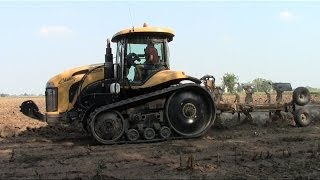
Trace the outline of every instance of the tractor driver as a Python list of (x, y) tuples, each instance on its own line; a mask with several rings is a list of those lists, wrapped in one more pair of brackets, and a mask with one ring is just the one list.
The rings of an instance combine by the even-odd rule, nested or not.
[(147, 45), (145, 49), (144, 50), (145, 54), (145, 58), (146, 60), (143, 65), (136, 65), (136, 71), (137, 79), (142, 79), (142, 73), (144, 69), (152, 69), (154, 65), (159, 63), (158, 51), (157, 50), (154, 46), (154, 42), (151, 40), (149, 40)]
[(159, 61), (158, 52), (156, 48), (154, 47), (154, 43), (151, 39), (150, 41), (149, 39), (147, 47), (144, 49), (145, 53), (146, 63), (153, 64), (157, 64)]

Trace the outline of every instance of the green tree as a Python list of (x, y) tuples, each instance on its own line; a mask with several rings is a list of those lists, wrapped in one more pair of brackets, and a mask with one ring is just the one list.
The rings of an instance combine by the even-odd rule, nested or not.
[(238, 82), (237, 83), (236, 92), (240, 93), (241, 91), (242, 93), (243, 89), (242, 85)]
[(257, 78), (253, 80), (252, 83), (252, 85), (253, 83), (255, 87), (255, 91), (258, 92), (269, 92), (272, 88), (272, 81), (270, 80), (265, 79), (261, 78)]
[(238, 80), (238, 76), (234, 75), (236, 74), (230, 73), (225, 73), (222, 80), (223, 80), (223, 82), (224, 86), (228, 88), (228, 92), (233, 93), (235, 89), (235, 85), (237, 84)]
[(311, 92), (320, 92), (320, 88), (316, 88), (308, 86), (305, 87)]
[(1, 93), (0, 96), (1, 97), (8, 97), (10, 95), (8, 94)]

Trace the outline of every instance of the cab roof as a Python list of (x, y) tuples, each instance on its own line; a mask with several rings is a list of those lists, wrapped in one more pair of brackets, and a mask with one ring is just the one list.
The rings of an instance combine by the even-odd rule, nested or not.
[(167, 37), (169, 42), (172, 41), (172, 40), (174, 36), (174, 32), (172, 29), (164, 27), (149, 27), (145, 22), (143, 26), (144, 27), (134, 27), (122, 30), (123, 31), (120, 31), (113, 36), (111, 40), (112, 42), (116, 42), (125, 37), (133, 36), (138, 35), (149, 35), (162, 36)]

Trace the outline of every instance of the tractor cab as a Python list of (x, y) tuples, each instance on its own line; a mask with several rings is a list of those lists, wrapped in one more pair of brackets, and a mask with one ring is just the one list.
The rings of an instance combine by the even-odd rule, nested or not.
[(158, 72), (164, 70), (169, 69), (169, 53), (168, 42), (172, 41), (174, 35), (172, 30), (167, 28), (149, 27), (145, 23), (143, 27), (137, 28), (136, 27), (129, 29), (124, 30), (117, 33), (113, 36), (112, 41), (113, 42), (117, 43), (116, 64), (118, 68), (117, 73), (117, 77), (122, 80), (124, 84), (128, 84), (128, 82), (130, 86), (141, 86), (146, 83), (148, 79)]

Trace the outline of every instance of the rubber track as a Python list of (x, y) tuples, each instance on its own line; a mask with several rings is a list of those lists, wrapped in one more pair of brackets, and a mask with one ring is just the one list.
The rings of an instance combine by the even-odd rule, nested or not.
[[(110, 110), (115, 109), (113, 108), (118, 108), (126, 106), (142, 101), (150, 102), (149, 99), (152, 98), (156, 98), (154, 99), (160, 98), (167, 94), (184, 88), (193, 87), (199, 87), (204, 89), (204, 88), (197, 84), (178, 84), (180, 85), (173, 86), (159, 90), (146, 94), (141, 95), (131, 98), (123, 100), (97, 108), (97, 109), (90, 114), (90, 117), (87, 124), (90, 126), (91, 120), (98, 114), (103, 111)], [(120, 140), (124, 138), (122, 136), (119, 141), (116, 141), (108, 143), (103, 143), (107, 145), (110, 144), (140, 143), (153, 142), (163, 141), (173, 139), (188, 139), (193, 138), (199, 136), (189, 136), (187, 137), (171, 137), (167, 139), (161, 139), (143, 140), (143, 139), (135, 141), (122, 140)], [(173, 130), (171, 128), (172, 132), (172, 136), (174, 134)], [(87, 128), (90, 130), (91, 132), (91, 128)], [(124, 108), (127, 109), (128, 107)]]

